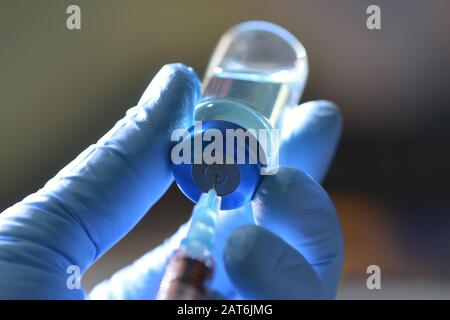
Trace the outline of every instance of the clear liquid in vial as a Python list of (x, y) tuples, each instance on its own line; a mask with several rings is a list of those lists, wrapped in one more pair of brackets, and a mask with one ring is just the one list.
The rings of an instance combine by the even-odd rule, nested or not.
[[(229, 116), (237, 118), (243, 114), (235, 109), (244, 106), (252, 108), (256, 112), (247, 112), (250, 116), (261, 118), (262, 115), (273, 127), (277, 127), (277, 121), (283, 107), (296, 104), (299, 93), (297, 88), (291, 84), (293, 76), (289, 71), (283, 70), (279, 72), (268, 74), (227, 72), (217, 73), (205, 82), (204, 88), (203, 101), (209, 101), (217, 99), (228, 99), (236, 102), (241, 106), (230, 107)], [(248, 118), (250, 124), (240, 123), (246, 128), (259, 129), (251, 126), (256, 123)], [(258, 122), (264, 122), (263, 119)], [(209, 120), (204, 118), (203, 120)]]

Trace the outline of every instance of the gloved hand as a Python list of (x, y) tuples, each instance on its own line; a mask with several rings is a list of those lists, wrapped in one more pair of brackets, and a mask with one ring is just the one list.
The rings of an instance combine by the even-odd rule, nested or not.
[[(114, 128), (62, 170), (41, 189), (0, 214), (0, 299), (78, 299), (83, 298), (144, 299), (155, 297), (165, 263), (186, 232), (186, 225), (167, 241), (109, 279), (100, 284), (88, 295), (81, 289), (69, 289), (67, 285), (67, 266), (76, 265), (83, 272), (132, 228), (165, 192), (173, 180), (169, 165), (170, 135), (175, 128), (189, 128), (193, 121), (193, 108), (200, 96), (199, 82), (194, 71), (179, 64), (165, 66), (152, 81), (137, 106), (130, 109)], [(334, 152), (341, 129), (341, 119), (337, 108), (329, 102), (319, 101), (304, 104), (289, 113), (283, 130), (284, 142), (281, 151), (281, 168), (276, 176), (266, 176), (255, 196), (253, 203), (232, 212), (221, 212), (215, 254), (217, 267), (212, 287), (225, 298), (292, 298), (334, 298), (342, 265), (343, 253), (341, 231), (334, 207), (326, 193), (318, 183), (323, 177)]]

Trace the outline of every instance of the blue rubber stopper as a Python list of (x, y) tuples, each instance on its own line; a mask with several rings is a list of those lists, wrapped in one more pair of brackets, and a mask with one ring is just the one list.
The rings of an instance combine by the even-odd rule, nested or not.
[[(261, 152), (256, 137), (249, 135), (246, 139), (239, 141), (235, 138), (232, 143), (227, 142), (227, 129), (235, 130), (239, 129), (245, 131), (245, 129), (234, 123), (226, 121), (216, 120), (210, 120), (206, 121), (202, 121), (200, 129), (197, 125), (190, 128), (188, 137), (185, 137), (181, 143), (185, 143), (186, 149), (191, 150), (190, 161), (184, 162), (178, 164), (172, 163), (172, 169), (176, 183), (182, 192), (191, 200), (196, 204), (202, 194), (214, 188), (222, 199), (221, 206), (221, 210), (229, 210), (238, 208), (242, 206), (247, 202), (251, 200), (261, 180), (261, 171), (265, 162), (260, 160)], [(210, 141), (205, 141), (204, 134), (209, 129), (215, 129), (220, 131), (222, 139), (222, 150), (215, 150), (214, 157), (223, 159), (222, 163), (205, 163), (205, 159), (201, 158), (194, 162), (194, 146), (198, 147), (199, 141), (202, 153), (209, 144), (215, 141), (212, 139), (205, 139)], [(238, 158), (240, 152), (244, 152), (246, 160), (242, 163), (242, 157)], [(253, 161), (250, 161), (251, 155), (253, 155)], [(222, 153), (221, 157), (218, 157), (220, 152)], [(253, 151), (255, 145), (258, 147)], [(256, 141), (249, 141), (254, 138)]]

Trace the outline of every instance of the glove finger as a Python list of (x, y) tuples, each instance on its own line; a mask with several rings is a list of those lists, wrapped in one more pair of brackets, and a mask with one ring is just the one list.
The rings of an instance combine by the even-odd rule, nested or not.
[[(200, 94), (198, 78), (192, 70), (180, 64), (164, 66), (150, 84), (145, 94), (147, 101), (129, 110), (124, 118), (118, 122), (114, 128), (98, 141), (96, 145), (91, 146), (60, 172), (40, 190), (7, 210), (1, 215), (0, 237), (15, 242), (14, 252), (21, 252), (23, 263), (34, 265), (53, 266), (52, 269), (65, 272), (68, 264), (78, 265), (82, 271), (129, 231), (166, 190), (173, 180), (169, 165), (170, 139), (173, 129), (190, 127), (193, 120), (193, 108)], [(38, 246), (42, 252), (39, 256), (35, 251)], [(32, 255), (26, 253), (33, 251)]]
[(322, 282), (328, 298), (334, 297), (337, 287), (342, 266), (343, 256), (343, 243), (342, 234), (335, 208), (324, 189), (314, 180), (310, 176), (295, 168), (287, 168), (281, 167), (276, 175), (266, 176), (258, 189), (253, 201), (253, 211), (256, 224), (265, 228), (276, 234), (303, 255), (316, 272)]
[(295, 167), (307, 173), (317, 181), (321, 182), (325, 175), (333, 157), (338, 143), (342, 128), (342, 117), (338, 107), (331, 102), (324, 100), (305, 102), (298, 107), (291, 109), (287, 109), (284, 114), (281, 126), (281, 133), (282, 143), (280, 149), (280, 164), (283, 166)]
[(231, 281), (241, 297), (245, 299), (319, 299), (325, 297), (321, 282), (314, 270), (300, 253), (274, 234), (258, 226), (247, 225), (237, 229), (229, 239), (225, 247), (224, 254), (225, 267)]

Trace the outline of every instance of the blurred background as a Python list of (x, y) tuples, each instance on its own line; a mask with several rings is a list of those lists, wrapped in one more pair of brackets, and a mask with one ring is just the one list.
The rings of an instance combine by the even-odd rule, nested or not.
[[(426, 1), (414, 0), (381, 1), (349, 0), (206, 1), (200, 0), (179, 1), (109, 0), (83, 1), (44, 0), (38, 1), (0, 0), (0, 212), (40, 187), (76, 155), (99, 138), (136, 103), (149, 82), (163, 64), (179, 61), (192, 66), (201, 76), (217, 40), (231, 26), (242, 21), (256, 19), (272, 21), (288, 29), (300, 39), (309, 54), (310, 76), (303, 100), (326, 99), (335, 101), (343, 110), (345, 125), (340, 147), (324, 185), (338, 208), (346, 239), (346, 261), (338, 298), (346, 299), (411, 298), (450, 298), (450, 145), (448, 141), (450, 137), (450, 35), (450, 2), (443, 0)], [(189, 217), (192, 206), (173, 185), (170, 190), (133, 231), (97, 262), (82, 279), (88, 290), (159, 243)], [(82, 31), (69, 31), (66, 27), (66, 9), (71, 3), (81, 6)], [(371, 31), (366, 28), (366, 9), (371, 3), (381, 6), (382, 30)], [(382, 272), (382, 290), (366, 289), (366, 267), (372, 264), (380, 265)]]

